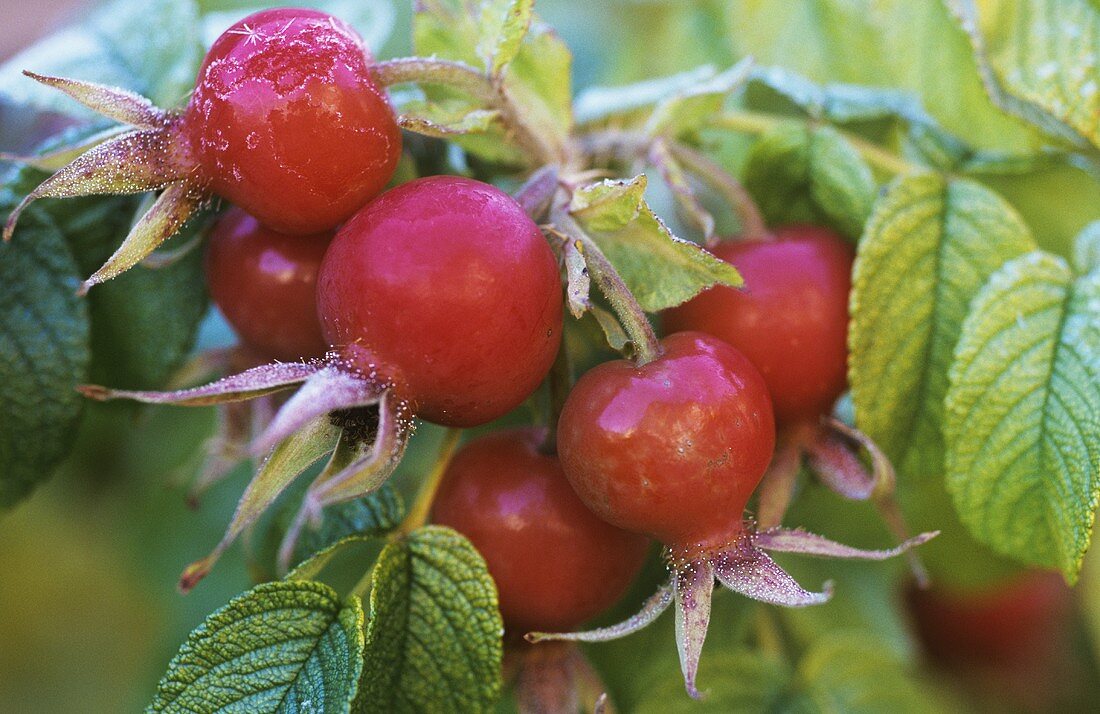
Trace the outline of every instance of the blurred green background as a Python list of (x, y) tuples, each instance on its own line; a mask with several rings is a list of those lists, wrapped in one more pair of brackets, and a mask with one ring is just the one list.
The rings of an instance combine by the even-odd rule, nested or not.
[[(0, 515), (0, 712), (109, 712), (138, 710), (148, 702), (167, 663), (189, 633), (204, 617), (251, 584), (241, 546), (234, 547), (201, 585), (185, 597), (175, 590), (180, 570), (218, 541), (251, 470), (245, 465), (211, 491), (196, 511), (186, 506), (183, 486), (197, 465), (197, 452), (215, 425), (212, 411), (94, 404), (87, 409), (72, 455), (54, 477), (12, 512)], [(915, 91), (944, 126), (980, 147), (1026, 151), (1035, 146), (1035, 133), (992, 109), (981, 90), (961, 36), (937, 2), (821, 1), (746, 2), (537, 0), (536, 9), (566, 40), (575, 53), (575, 86), (621, 83), (676, 72), (706, 61), (725, 66), (751, 52), (763, 63), (785, 65), (819, 81), (844, 81), (897, 86)], [(1080, 172), (1060, 165), (1020, 176), (989, 177), (985, 180), (1011, 200), (1039, 232), (1044, 247), (1063, 252), (1072, 234), (1100, 214), (1100, 186)], [(856, 565), (838, 568), (838, 592), (847, 588), (850, 603), (790, 616), (785, 623), (794, 633), (816, 632), (848, 621), (876, 626), (894, 657), (916, 658), (906, 621), (898, 615), (897, 567)], [(591, 650), (598, 665), (612, 663), (604, 674), (625, 703), (637, 703), (644, 686), (639, 656), (661, 650), (660, 661), (646, 666), (669, 668), (675, 656), (668, 617), (653, 633)], [(87, 4), (58, 0), (6, 0), (0, 29), (0, 61), (65, 21), (78, 21)], [(869, 510), (812, 490), (798, 512), (799, 522), (840, 539), (861, 540), (874, 519)], [(708, 665), (707, 654), (742, 638), (752, 615), (726, 592), (716, 598), (715, 628), (704, 654), (704, 668), (720, 666), (720, 656)], [(1066, 647), (1070, 685), (1089, 691), (1098, 684), (1080, 614), (1074, 621), (1078, 634)], [(374, 48), (380, 58), (409, 52), (409, 2), (394, 0), (393, 30), (384, 46)], [(970, 557), (962, 538), (944, 538), (929, 559), (941, 575)], [(215, 313), (203, 325), (196, 350), (232, 344), (233, 336)], [(12, 149), (37, 128), (6, 117), (0, 106), (0, 149)], [(660, 672), (671, 702), (685, 703), (673, 670)], [(426, 426), (417, 434), (418, 453), (429, 455), (439, 432)], [(826, 576), (812, 565), (798, 565), (794, 572), (815, 588)], [(1081, 612), (1100, 610), (1100, 591), (1087, 583)], [(736, 169), (744, 147), (723, 146), (726, 161)], [(419, 467), (416, 452), (402, 472), (414, 477)], [(1066, 700), (1077, 706), (1089, 700), (1071, 693)]]

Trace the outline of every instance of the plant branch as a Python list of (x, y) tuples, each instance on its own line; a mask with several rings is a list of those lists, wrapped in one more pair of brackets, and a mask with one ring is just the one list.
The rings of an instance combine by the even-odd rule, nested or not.
[(435, 464), (431, 471), (422, 483), (415, 501), (400, 525), (395, 531), (395, 536), (400, 537), (408, 534), (427, 523), (437, 490), (442, 479), (458, 446), (461, 433), (459, 429), (449, 428), (446, 432), (440, 445)]
[(689, 173), (706, 183), (728, 203), (736, 214), (741, 225), (743, 239), (750, 240), (764, 240), (767, 235), (766, 225), (758, 207), (752, 197), (740, 182), (715, 161), (696, 150), (676, 142), (669, 142), (668, 146), (675, 157)]
[(645, 313), (618, 273), (599, 247), (568, 212), (565, 202), (555, 205), (551, 212), (551, 220), (557, 229), (577, 242), (577, 246), (583, 255), (591, 276), (610, 303), (636, 351), (635, 363), (639, 367), (655, 359), (662, 353), (662, 349), (654, 331)]
[(432, 58), (407, 57), (388, 60), (375, 64), (373, 70), (376, 80), (384, 86), (409, 83), (444, 85), (462, 91), (490, 106), (495, 107), (498, 100), (498, 93), (490, 79), (473, 67), (464, 63)]

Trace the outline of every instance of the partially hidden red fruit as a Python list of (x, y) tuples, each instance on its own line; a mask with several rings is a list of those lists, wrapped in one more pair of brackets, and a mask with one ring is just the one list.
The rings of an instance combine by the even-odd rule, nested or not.
[(972, 592), (952, 590), (939, 585), (929, 590), (911, 589), (908, 594), (909, 604), (920, 639), (929, 655), (941, 665), (1000, 666), (1027, 663), (1035, 664), (1052, 655), (1063, 643), (1061, 637), (1067, 625), (1072, 605), (1072, 592), (1060, 576), (1055, 572), (1034, 571), (1025, 573), (986, 589)]
[(687, 558), (730, 544), (743, 533), (743, 509), (770, 461), (776, 439), (771, 401), (762, 376), (746, 357), (722, 341), (700, 332), (683, 332), (662, 339), (663, 355), (639, 367), (624, 359), (601, 364), (583, 375), (568, 397), (559, 421), (558, 448), (566, 475), (583, 502), (600, 517), (621, 528), (650, 535)]
[(450, 426), (473, 426), (497, 418), (523, 402), (538, 386), (553, 363), (562, 334), (562, 291), (556, 259), (541, 232), (514, 199), (493, 186), (466, 178), (439, 176), (416, 180), (390, 190), (361, 210), (338, 232), (322, 264), (318, 288), (318, 307), (325, 336), (358, 370), (393, 384), (396, 394), (410, 402), (415, 413), (427, 421)]
[(400, 155), (401, 137), (391, 105), (371, 74), (372, 57), (359, 36), (348, 25), (333, 16), (313, 10), (284, 8), (259, 11), (236, 23), (217, 39), (203, 62), (183, 123), (191, 148), (211, 189), (248, 211), (266, 225), (286, 233), (311, 233), (335, 227), (385, 187), (396, 167)]
[(779, 424), (815, 419), (827, 412), (846, 387), (848, 304), (854, 255), (852, 247), (830, 229), (796, 224), (775, 230), (774, 241), (727, 241), (714, 248), (714, 255), (736, 266), (746, 282), (742, 290), (718, 286), (663, 314), (668, 331), (697, 330), (719, 337), (742, 352), (758, 368), (767, 383)]
[(322, 259), (332, 236), (331, 232), (305, 236), (290, 236), (268, 229), (242, 210), (233, 207), (220, 218), (210, 232), (205, 261), (205, 271), (212, 298), (244, 344), (261, 355), (264, 362), (274, 359), (287, 361), (324, 355), (327, 346), (322, 335), (316, 307), (316, 282)]
[(649, 541), (642, 536), (617, 529), (594, 516), (577, 497), (566, 480), (557, 457), (539, 452), (540, 430), (526, 429), (498, 432), (468, 443), (454, 458), (442, 480), (433, 507), (433, 522), (454, 528), (472, 542), (485, 559), (498, 589), (500, 606), (506, 629), (516, 635), (535, 630), (568, 630), (602, 612), (619, 599), (642, 567)]

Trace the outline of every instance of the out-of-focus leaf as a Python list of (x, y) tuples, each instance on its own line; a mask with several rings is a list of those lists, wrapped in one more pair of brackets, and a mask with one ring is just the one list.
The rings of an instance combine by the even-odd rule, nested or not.
[(802, 222), (831, 225), (852, 239), (858, 238), (874, 203), (877, 187), (869, 167), (854, 148), (833, 128), (826, 126), (811, 127), (801, 123), (784, 123), (762, 136), (750, 153), (745, 171), (745, 185), (756, 198), (768, 224)]

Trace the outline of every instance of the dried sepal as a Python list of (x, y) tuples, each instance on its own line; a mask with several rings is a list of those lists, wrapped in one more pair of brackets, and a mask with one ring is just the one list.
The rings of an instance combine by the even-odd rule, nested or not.
[(83, 295), (93, 286), (115, 277), (129, 269), (151, 254), (156, 248), (173, 235), (201, 208), (208, 198), (204, 191), (186, 182), (181, 181), (170, 185), (157, 199), (149, 210), (138, 220), (120, 246), (96, 272), (81, 284), (78, 294)]
[(224, 378), (203, 386), (168, 392), (116, 390), (96, 385), (82, 385), (77, 389), (85, 396), (99, 401), (126, 399), (153, 404), (171, 404), (183, 406), (203, 406), (245, 400), (287, 389), (305, 381), (308, 377), (322, 369), (322, 365), (315, 363), (294, 362), (290, 363), (274, 363), (252, 368), (241, 373)]
[(884, 560), (898, 556), (930, 540), (938, 535), (939, 531), (927, 532), (906, 540), (894, 548), (873, 550), (860, 549), (833, 541), (822, 536), (799, 529), (775, 528), (754, 533), (751, 537), (752, 543), (759, 549), (820, 557), (843, 559)]
[(189, 565), (182, 574), (179, 583), (180, 590), (186, 592), (193, 588), (210, 570), (228, 546), (270, 506), (303, 471), (333, 449), (337, 441), (338, 429), (326, 415), (316, 418), (278, 445), (253, 477), (240, 500), (233, 518), (222, 539), (207, 556)]
[(642, 629), (650, 624), (672, 604), (674, 586), (671, 580), (659, 588), (653, 595), (649, 597), (638, 612), (620, 623), (588, 631), (572, 633), (558, 633), (532, 632), (525, 635), (526, 640), (533, 643), (551, 641), (597, 642), (617, 639)]
[(264, 432), (256, 439), (251, 448), (252, 453), (257, 455), (264, 454), (284, 439), (317, 417), (339, 410), (363, 407), (377, 403), (384, 390), (373, 382), (353, 373), (342, 370), (335, 366), (328, 365), (311, 374), (297, 391), (278, 412)]
[(24, 198), (8, 218), (4, 231), (4, 241), (10, 240), (20, 215), (33, 202), (42, 198), (62, 198), (106, 194), (132, 194), (161, 189), (173, 182), (185, 179), (190, 172), (189, 162), (183, 156), (187, 151), (176, 143), (183, 141), (173, 126), (164, 128), (135, 130), (122, 134), (92, 148), (55, 173)]
[(150, 129), (160, 128), (168, 124), (171, 119), (171, 114), (158, 108), (147, 98), (124, 89), (78, 80), (38, 74), (24, 69), (24, 75), (38, 82), (63, 92), (86, 107), (104, 116), (134, 127)]
[(700, 699), (701, 695), (696, 686), (696, 678), (703, 644), (708, 630), (716, 570), (709, 559), (700, 559), (679, 567), (674, 576), (675, 628), (679, 658), (687, 692), (692, 698)]
[(39, 170), (49, 172), (56, 172), (91, 149), (130, 130), (129, 128), (121, 126), (113, 126), (105, 130), (94, 134), (72, 144), (36, 155), (18, 155), (0, 152), (0, 161), (8, 161), (27, 165)]

